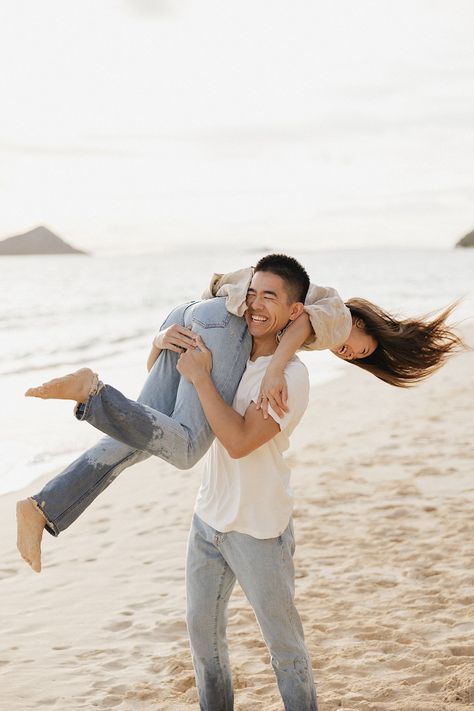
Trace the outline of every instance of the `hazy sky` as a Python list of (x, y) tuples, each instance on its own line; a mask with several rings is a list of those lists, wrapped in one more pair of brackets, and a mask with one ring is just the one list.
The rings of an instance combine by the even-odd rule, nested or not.
[(155, 250), (172, 243), (220, 240), (283, 246), (296, 243), (325, 247), (369, 245), (447, 246), (474, 226), (474, 44), (472, 40), (474, 5), (471, 0), (271, 0), (228, 2), (216, 0), (81, 0), (14, 0), (0, 9), (0, 238), (44, 223), (77, 245), (97, 251)]

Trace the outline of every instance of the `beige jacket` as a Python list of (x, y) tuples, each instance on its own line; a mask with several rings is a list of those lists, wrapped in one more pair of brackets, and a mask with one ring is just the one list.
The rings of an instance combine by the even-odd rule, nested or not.
[[(332, 349), (344, 343), (349, 336), (352, 326), (351, 314), (335, 289), (311, 284), (305, 302), (305, 311), (308, 313), (315, 336), (304, 344), (303, 349), (308, 350), (317, 350)], [(226, 307), (229, 312), (242, 317), (246, 309), (246, 296), (253, 274), (253, 268), (249, 267), (225, 274), (213, 274), (209, 288), (202, 295), (203, 300), (215, 297), (226, 297)]]

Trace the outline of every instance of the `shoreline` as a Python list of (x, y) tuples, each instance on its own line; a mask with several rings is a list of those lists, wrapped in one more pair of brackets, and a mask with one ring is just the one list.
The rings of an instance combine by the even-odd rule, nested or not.
[[(474, 503), (472, 420), (473, 353), (464, 353), (451, 360), (439, 373), (412, 390), (393, 389), (355, 367), (344, 376), (312, 389), (309, 409), (292, 438), (291, 454), (295, 495), (296, 575), (297, 601), (313, 663), (321, 711), (455, 711), (474, 702), (474, 620), (474, 579), (472, 574)], [(0, 496), (2, 567), (0, 573), (2, 641), (0, 651), (0, 675), (5, 706), (14, 711), (28, 711), (44, 704), (53, 709), (115, 708), (121, 711), (197, 711), (198, 705), (184, 619), (184, 563), (187, 533), (200, 476), (200, 464), (188, 472), (177, 471), (162, 461), (151, 459), (124, 472), (75, 524), (57, 538), (44, 534), (43, 572), (37, 576), (19, 558), (14, 545), (14, 500), (32, 492), (32, 486)], [(240, 590), (235, 589), (229, 610), (229, 644), (236, 691), (236, 711), (278, 711), (282, 708), (268, 656), (252, 612)]]

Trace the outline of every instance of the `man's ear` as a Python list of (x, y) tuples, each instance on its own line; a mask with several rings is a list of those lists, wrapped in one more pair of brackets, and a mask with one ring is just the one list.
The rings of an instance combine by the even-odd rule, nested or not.
[(300, 316), (303, 313), (304, 309), (304, 304), (301, 302), (296, 302), (291, 306), (291, 310), (289, 318), (290, 320), (294, 320)]

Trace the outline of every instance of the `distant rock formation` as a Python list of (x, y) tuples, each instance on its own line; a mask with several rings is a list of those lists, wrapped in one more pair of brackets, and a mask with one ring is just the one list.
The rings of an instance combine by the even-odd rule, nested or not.
[(77, 249), (68, 244), (44, 226), (39, 226), (28, 232), (10, 237), (0, 242), (0, 255), (19, 255), (74, 254), (86, 254), (88, 253)]
[(458, 247), (474, 247), (474, 230), (473, 230), (458, 241), (455, 246)]

